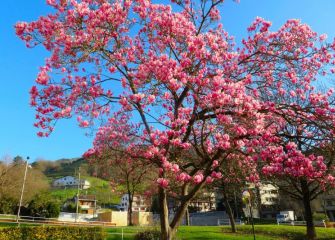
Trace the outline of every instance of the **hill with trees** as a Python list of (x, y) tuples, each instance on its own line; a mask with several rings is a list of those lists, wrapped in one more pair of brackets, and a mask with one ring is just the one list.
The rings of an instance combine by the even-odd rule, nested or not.
[[(105, 179), (99, 178), (102, 175), (98, 173), (98, 169), (94, 166), (89, 164), (85, 159), (81, 158), (73, 158), (71, 159), (64, 158), (54, 161), (42, 160), (38, 160), (32, 164), (34, 168), (38, 169), (44, 173), (49, 180), (50, 184), (56, 179), (67, 176), (71, 176), (78, 177), (78, 171), (80, 168), (80, 173), (82, 178), (90, 182), (91, 187), (85, 190), (81, 190), (82, 193), (96, 195), (98, 201), (100, 205), (104, 206), (108, 206), (118, 204), (120, 201), (120, 197), (125, 190), (122, 185), (112, 188), (108, 180), (110, 176), (105, 176)], [(52, 189), (50, 194), (56, 199), (61, 202), (64, 202), (68, 199), (74, 197), (77, 193), (77, 189), (71, 188), (58, 188), (56, 189)]]

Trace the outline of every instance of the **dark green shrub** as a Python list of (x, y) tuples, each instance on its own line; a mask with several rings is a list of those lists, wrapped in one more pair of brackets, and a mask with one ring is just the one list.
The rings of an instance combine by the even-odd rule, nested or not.
[[(69, 203), (63, 210), (67, 211), (65, 212), (76, 213), (76, 209), (77, 207), (75, 203)], [(79, 213), (81, 212), (81, 208), (79, 205), (79, 210), (78, 208)]]
[(0, 240), (11, 240), (15, 239), (26, 240), (104, 240), (106, 236), (102, 228), (96, 227), (55, 227), (57, 226), (49, 227), (38, 226), (36, 227), (13, 227), (0, 229)]
[(58, 203), (53, 199), (52, 199), (50, 194), (48, 193), (41, 193), (37, 195), (30, 201), (30, 202), (28, 206), (28, 213), (27, 215), (35, 217), (53, 218), (57, 218), (59, 216), (60, 212), (60, 204)]
[(160, 233), (161, 235), (160, 231), (156, 230), (147, 230), (149, 231), (140, 232), (136, 234), (134, 240), (159, 240), (160, 238)]
[(13, 198), (6, 196), (4, 196), (0, 198), (0, 213), (3, 214), (14, 214), (17, 205), (17, 201)]
[(320, 221), (324, 220), (326, 221), (328, 220), (328, 216), (323, 213), (314, 213), (313, 216), (313, 220), (316, 221)]

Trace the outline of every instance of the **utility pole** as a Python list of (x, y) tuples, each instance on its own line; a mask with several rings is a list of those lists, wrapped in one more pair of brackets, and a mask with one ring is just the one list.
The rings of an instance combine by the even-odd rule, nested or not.
[(77, 190), (76, 205), (76, 214), (75, 221), (76, 223), (78, 219), (79, 209), (79, 202), (80, 186), (81, 182), (80, 175), (80, 166), (78, 169), (78, 179)]
[(20, 199), (19, 206), (17, 214), (16, 222), (18, 223), (19, 222), (20, 214), (20, 210), (22, 205), (23, 197), (23, 196), (25, 185), (27, 172), (29, 163), (28, 164), (29, 157), (27, 157), (25, 169), (24, 175), (23, 182), (21, 190), (21, 194)]
[(252, 210), (252, 199), (251, 194), (249, 190), (244, 190), (246, 191), (243, 191), (242, 195), (242, 199), (244, 203), (245, 203), (247, 208), (249, 207), (249, 211), (251, 220), (253, 236), (253, 239), (256, 240), (255, 232), (254, 227), (253, 215)]

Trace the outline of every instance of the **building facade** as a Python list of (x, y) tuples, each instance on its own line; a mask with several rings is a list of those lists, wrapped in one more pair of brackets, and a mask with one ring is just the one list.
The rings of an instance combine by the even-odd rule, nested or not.
[(195, 208), (193, 209), (197, 211), (195, 212), (207, 212), (216, 210), (216, 196), (214, 192), (204, 192), (198, 197), (190, 202), (189, 207), (190, 208)]
[(266, 206), (272, 206), (278, 203), (279, 194), (278, 193), (278, 188), (271, 184), (261, 184), (259, 188), (260, 199), (261, 201), (261, 205)]
[[(135, 212), (144, 212), (149, 211), (150, 207), (150, 200), (141, 195), (135, 195), (133, 196), (132, 211)], [(124, 194), (121, 199), (121, 204), (120, 202), (119, 209), (122, 211), (128, 211), (129, 205), (129, 196), (128, 194)]]
[[(58, 187), (62, 188), (66, 187), (70, 188), (74, 188), (78, 187), (79, 181), (78, 179), (72, 176), (68, 176), (64, 177), (54, 180), (52, 186), (54, 187)], [(90, 188), (90, 182), (84, 179), (80, 180), (80, 188), (82, 189), (86, 189)]]
[(324, 197), (324, 207), (326, 214), (327, 212), (328, 217), (331, 222), (335, 222), (335, 195), (329, 195)]
[[(263, 182), (257, 185), (253, 184), (249, 184), (249, 190), (251, 193), (252, 200), (253, 204), (252, 205), (252, 209), (253, 217), (258, 218), (276, 219), (275, 218), (279, 211), (279, 188), (269, 183)], [(248, 208), (244, 208), (243, 210), (247, 217), (250, 211)]]
[[(95, 215), (96, 213), (97, 207), (97, 203), (96, 196), (94, 195), (79, 195), (78, 202), (79, 200), (78, 204), (80, 208), (80, 212), (84, 214), (91, 214)], [(74, 197), (75, 203), (77, 203), (77, 197)]]

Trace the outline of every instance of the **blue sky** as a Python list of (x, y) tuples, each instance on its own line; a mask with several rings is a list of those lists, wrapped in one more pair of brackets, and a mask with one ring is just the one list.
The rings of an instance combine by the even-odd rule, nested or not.
[[(13, 157), (17, 155), (30, 156), (32, 161), (38, 158), (53, 160), (65, 157), (69, 158), (81, 156), (84, 151), (90, 147), (93, 139), (84, 135), (85, 131), (78, 128), (75, 121), (71, 120), (59, 121), (54, 132), (49, 138), (37, 138), (36, 129), (32, 126), (34, 121), (34, 111), (29, 105), (29, 90), (35, 79), (39, 66), (43, 65), (44, 60), (49, 54), (41, 48), (27, 49), (22, 41), (16, 37), (13, 26), (18, 21), (31, 21), (50, 12), (50, 8), (46, 6), (45, 0), (17, 0), (15, 1), (3, 1), (2, 6), (2, 12), (0, 16), (0, 27), (1, 31), (0, 40), (0, 107), (1, 111), (0, 124), (0, 158), (4, 156), (9, 155)], [(335, 35), (335, 0), (329, 0), (276, 0), (241, 0), (239, 5), (231, 0), (226, 0), (222, 8), (222, 21), (226, 30), (239, 39), (246, 35), (246, 28), (257, 15), (273, 22), (273, 29), (278, 29), (287, 19), (297, 18), (310, 25), (312, 29), (320, 33), (326, 33), (331, 40)]]

